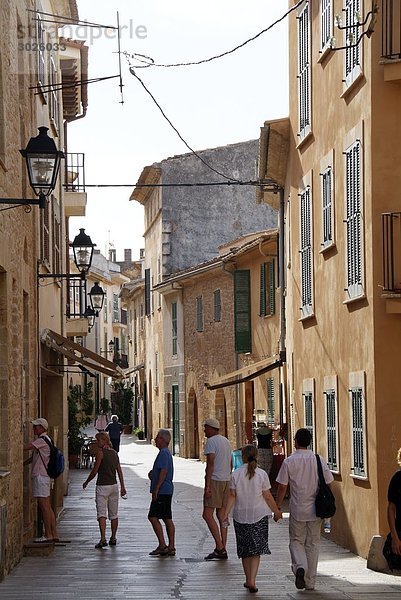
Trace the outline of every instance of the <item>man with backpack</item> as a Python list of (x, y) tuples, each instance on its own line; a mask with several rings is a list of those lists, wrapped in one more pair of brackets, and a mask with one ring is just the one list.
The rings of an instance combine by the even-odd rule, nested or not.
[(58, 541), (58, 537), (56, 527), (56, 519), (50, 501), (50, 477), (47, 471), (47, 467), (49, 463), (51, 451), (51, 445), (54, 445), (52, 439), (47, 435), (48, 423), (45, 418), (38, 418), (31, 421), (36, 439), (30, 443), (24, 445), (24, 451), (33, 450), (31, 457), (24, 462), (24, 464), (32, 463), (32, 495), (37, 498), (39, 507), (42, 514), (44, 529), (44, 535), (34, 540), (36, 542), (51, 542)]

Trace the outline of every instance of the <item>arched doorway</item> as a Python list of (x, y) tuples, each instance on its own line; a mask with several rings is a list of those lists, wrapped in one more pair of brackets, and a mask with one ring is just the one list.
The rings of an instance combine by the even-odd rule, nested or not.
[(219, 389), (216, 391), (215, 402), (215, 411), (216, 417), (220, 423), (220, 434), (228, 438), (227, 421), (227, 414), (226, 401), (223, 389)]
[(196, 393), (192, 387), (189, 392), (188, 399), (188, 425), (189, 429), (188, 433), (189, 445), (189, 458), (199, 458), (199, 433), (198, 410), (197, 400)]

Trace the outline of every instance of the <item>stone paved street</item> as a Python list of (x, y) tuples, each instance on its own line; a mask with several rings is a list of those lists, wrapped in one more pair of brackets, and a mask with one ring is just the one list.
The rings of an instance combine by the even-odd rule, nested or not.
[[(85, 492), (81, 486), (88, 473), (85, 469), (71, 471), (69, 495), (65, 500), (65, 510), (59, 522), (60, 538), (72, 540), (69, 544), (55, 548), (54, 553), (47, 557), (26, 557), (0, 585), (0, 600), (31, 600), (110, 599), (165, 600), (173, 598), (185, 600), (238, 599), (250, 598), (250, 594), (242, 587), (244, 579), (241, 564), (236, 556), (234, 534), (230, 529), (228, 549), (229, 560), (225, 562), (204, 562), (203, 557), (214, 547), (201, 516), (204, 465), (198, 461), (175, 458), (175, 490), (173, 512), (177, 536), (177, 556), (160, 558), (147, 555), (157, 544), (147, 518), (147, 511), (150, 498), (147, 473), (157, 452), (156, 448), (144, 442), (134, 442), (133, 436), (123, 436), (123, 443), (120, 453), (127, 485), (128, 499), (120, 503), (120, 522), (117, 546), (99, 550), (93, 548), (99, 537), (93, 498), (95, 483), (91, 483)], [(360, 600), (401, 599), (401, 577), (368, 571), (365, 561), (326, 540), (322, 540), (317, 585), (315, 592), (297, 591), (290, 571), (288, 545), (288, 519), (277, 524), (272, 523), (270, 529), (270, 544), (272, 555), (262, 558), (258, 581), (259, 592), (255, 597), (274, 600), (289, 599)]]

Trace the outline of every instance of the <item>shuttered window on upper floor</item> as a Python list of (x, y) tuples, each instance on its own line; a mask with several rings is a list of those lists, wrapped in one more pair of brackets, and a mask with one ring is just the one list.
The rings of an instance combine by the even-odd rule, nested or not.
[(275, 413), (275, 399), (274, 378), (269, 376), (266, 381), (267, 389), (267, 421), (269, 425), (274, 425)]
[(268, 262), (262, 263), (260, 266), (260, 308), (259, 313), (262, 317), (274, 315), (275, 311), (275, 262), (273, 258)]
[(334, 241), (333, 230), (334, 221), (333, 216), (333, 170), (331, 166), (328, 166), (322, 174), (321, 172), (321, 187), (322, 209), (322, 219), (323, 227), (322, 231), (323, 235), (322, 240), (322, 247), (325, 248), (332, 246)]
[(221, 289), (216, 289), (213, 294), (214, 312), (214, 321), (216, 322), (220, 322), (221, 320)]
[(344, 152), (346, 162), (345, 169), (345, 183), (346, 187), (345, 208), (346, 246), (346, 255), (347, 271), (346, 288), (349, 299), (359, 297), (364, 294), (363, 285), (363, 273), (364, 269), (363, 258), (363, 231), (362, 208), (362, 150), (361, 141), (358, 140)]
[(171, 319), (172, 341), (172, 354), (173, 356), (177, 355), (177, 302), (172, 302), (171, 307)]
[(320, 0), (320, 15), (321, 25), (320, 48), (321, 53), (330, 46), (331, 41), (333, 34), (333, 4), (332, 0)]
[(348, 47), (344, 52), (344, 62), (345, 78), (344, 82), (346, 87), (350, 86), (362, 73), (362, 55), (363, 43), (358, 43), (361, 32), (361, 28), (358, 24), (360, 18), (362, 7), (362, 0), (345, 0), (345, 6), (343, 10), (345, 16), (344, 45)]
[(312, 278), (313, 274), (312, 255), (312, 217), (311, 194), (311, 188), (308, 186), (299, 193), (300, 203), (300, 266), (301, 288), (301, 316), (306, 317), (313, 314), (313, 305)]
[(250, 270), (236, 270), (234, 273), (234, 314), (235, 336), (235, 352), (242, 353), (251, 352), (252, 348), (251, 323), (251, 302), (250, 279)]
[(196, 299), (196, 329), (198, 332), (202, 332), (204, 328), (203, 309), (203, 297), (199, 295)]
[[(150, 278), (150, 269), (148, 268), (149, 269), (145, 269), (145, 315), (148, 316), (151, 314), (151, 296), (150, 283), (151, 279)], [(141, 330), (143, 330), (143, 326), (142, 324)]]
[(299, 116), (298, 133), (299, 141), (301, 141), (311, 132), (311, 66), (310, 31), (310, 7), (307, 0), (301, 7), (297, 20), (298, 28), (298, 92)]

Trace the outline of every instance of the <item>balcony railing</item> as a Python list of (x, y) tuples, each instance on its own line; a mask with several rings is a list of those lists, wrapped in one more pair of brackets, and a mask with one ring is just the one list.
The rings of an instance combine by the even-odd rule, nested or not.
[(86, 281), (81, 279), (69, 279), (67, 285), (67, 301), (66, 314), (67, 318), (78, 318), (82, 317), (85, 311), (86, 306), (85, 301), (87, 294)]
[(65, 163), (65, 188), (67, 192), (85, 192), (85, 154), (81, 153), (67, 153)]
[(382, 232), (383, 254), (383, 293), (392, 293), (401, 294), (401, 212), (382, 213)]
[(389, 59), (401, 59), (401, 5), (400, 0), (383, 0), (382, 5), (382, 57)]

